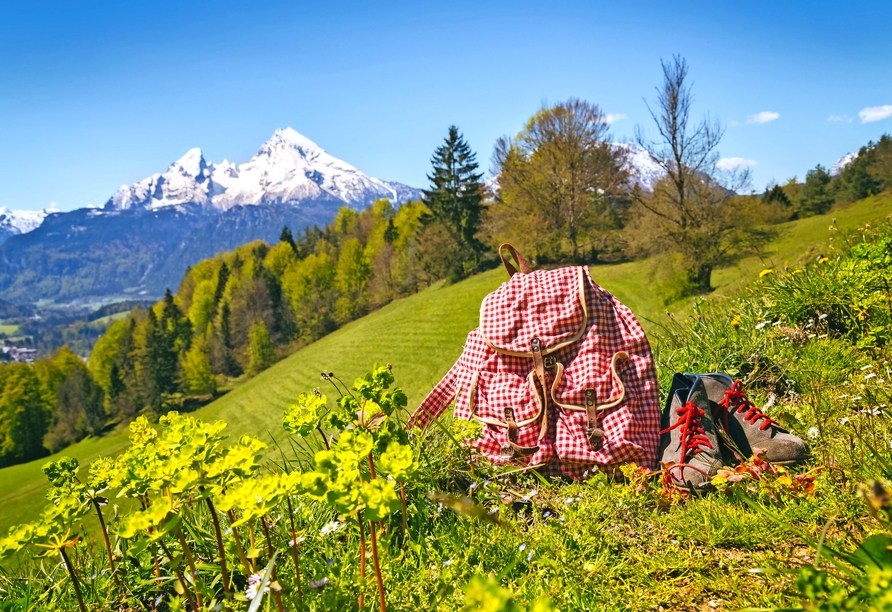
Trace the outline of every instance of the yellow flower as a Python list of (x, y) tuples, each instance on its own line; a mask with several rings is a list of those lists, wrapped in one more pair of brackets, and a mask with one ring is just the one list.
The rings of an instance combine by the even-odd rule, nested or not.
[(823, 256), (818, 259), (818, 263), (820, 264), (825, 263), (829, 261), (829, 258), (825, 256)]
[(730, 323), (732, 327), (736, 328), (735, 329), (739, 328), (741, 321), (741, 317), (739, 314), (734, 316)]
[(801, 269), (797, 269), (793, 271), (792, 274), (796, 274), (801, 273), (804, 271)]
[(764, 269), (760, 272), (759, 276), (760, 278), (772, 273), (775, 271), (772, 269)]

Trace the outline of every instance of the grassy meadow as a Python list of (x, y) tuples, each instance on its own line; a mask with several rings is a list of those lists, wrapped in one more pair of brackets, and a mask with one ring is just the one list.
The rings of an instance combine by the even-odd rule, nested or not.
[[(266, 437), (266, 432), (279, 432), (282, 412), (298, 393), (322, 386), (319, 374), (323, 369), (332, 371), (349, 383), (374, 362), (391, 363), (409, 399), (409, 408), (418, 404), (459, 356), (467, 333), (477, 325), (481, 299), (508, 277), (502, 269), (495, 269), (450, 286), (437, 284), (425, 291), (393, 303), (305, 347), (195, 413), (202, 419), (225, 419), (231, 436), (249, 434)], [(780, 268), (811, 259), (828, 248), (828, 241), (841, 233), (892, 213), (892, 195), (867, 199), (828, 215), (812, 217), (779, 225), (777, 238), (756, 253), (714, 272), (712, 300), (721, 299), (743, 289), (765, 268)], [(632, 309), (652, 336), (666, 321), (667, 312), (682, 316), (690, 311), (692, 300), (682, 300), (665, 306), (653, 289), (653, 270), (648, 260), (592, 268), (592, 277)], [(39, 468), (52, 457), (0, 470), (0, 534), (15, 523), (33, 518), (44, 504), (45, 480)], [(84, 465), (97, 456), (118, 453), (128, 444), (125, 430), (100, 438), (89, 438), (56, 455), (78, 457)]]

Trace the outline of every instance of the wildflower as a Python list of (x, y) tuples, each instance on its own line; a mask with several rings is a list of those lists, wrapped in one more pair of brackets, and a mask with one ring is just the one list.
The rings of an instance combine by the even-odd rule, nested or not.
[(527, 561), (530, 562), (533, 556), (533, 551), (530, 551), (527, 556)]
[(819, 429), (813, 426), (808, 429), (807, 432), (808, 437), (813, 440), (817, 439), (819, 435)]
[(484, 488), (488, 486), (491, 482), (490, 480), (486, 480), (483, 484), (483, 486)]
[[(248, 600), (252, 600), (258, 595), (258, 588), (263, 579), (266, 570), (261, 570), (258, 572), (251, 575), (248, 579), (249, 586), (246, 590), (245, 595)], [(268, 584), (264, 588), (263, 593), (265, 594), (269, 592), (270, 588)]]
[(735, 315), (732, 320), (731, 319), (730, 325), (736, 329), (740, 327), (741, 322), (741, 318), (740, 315)]
[(772, 269), (764, 269), (759, 273), (759, 277), (761, 278), (765, 276), (773, 273), (775, 271)]
[(571, 504), (578, 500), (578, 498), (570, 497), (569, 497), (565, 500), (565, 504)]
[(492, 515), (496, 514), (499, 510), (498, 506), (493, 506), (488, 512), (488, 514)]
[(589, 474), (589, 470), (585, 470), (582, 476), (583, 479), (587, 478)]
[(320, 530), (320, 534), (324, 536), (334, 532), (341, 528), (341, 523), (338, 521), (330, 521)]
[(819, 321), (820, 320), (823, 320), (827, 318), (828, 318), (829, 315), (827, 313), (823, 313), (818, 316)]
[(875, 372), (871, 372), (864, 376), (865, 381), (876, 377), (876, 373)]
[(776, 402), (776, 394), (772, 393), (771, 393), (768, 398), (764, 405), (766, 408), (774, 406)]
[(796, 269), (792, 271), (792, 274), (796, 274), (801, 273), (804, 271), (801, 269)]
[(755, 326), (755, 329), (760, 330), (764, 328), (768, 323), (768, 321), (763, 321)]
[(522, 552), (527, 548), (527, 544), (526, 543), (522, 543), (518, 548), (518, 550)]
[(443, 566), (451, 566), (454, 562), (452, 559), (448, 559), (442, 562)]
[(829, 261), (829, 258), (825, 256), (820, 256), (816, 262), (820, 264), (825, 263)]
[(846, 417), (844, 417), (838, 420), (841, 425), (846, 425), (849, 421), (850, 420)]
[(542, 515), (544, 519), (546, 519), (552, 515), (551, 511), (546, 510)]
[(293, 547), (302, 543), (306, 540), (304, 536), (298, 536), (295, 541), (295, 539), (290, 540), (288, 545), (289, 547)]
[(322, 588), (327, 585), (330, 581), (328, 577), (324, 577), (315, 581), (311, 581), (308, 586), (313, 589), (318, 589)]
[(477, 482), (473, 482), (469, 485), (468, 490), (469, 492), (477, 488), (478, 485)]

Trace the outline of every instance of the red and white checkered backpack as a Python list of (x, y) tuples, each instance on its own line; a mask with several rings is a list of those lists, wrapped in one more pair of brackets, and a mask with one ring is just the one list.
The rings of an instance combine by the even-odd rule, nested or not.
[[(656, 467), (660, 417), (658, 384), (651, 349), (645, 333), (631, 311), (608, 292), (593, 282), (586, 266), (534, 271), (511, 245), (502, 245), (499, 252), (511, 278), (482, 301), (479, 327), (470, 332), (460, 358), (414, 412), (409, 424), (425, 428), (454, 402), (456, 417), (483, 423), (482, 436), (474, 442), (479, 451), (495, 464), (515, 463), (577, 478), (593, 468), (609, 471), (620, 463), (634, 462), (645, 467)], [(517, 266), (504, 257), (503, 250), (509, 250)]]

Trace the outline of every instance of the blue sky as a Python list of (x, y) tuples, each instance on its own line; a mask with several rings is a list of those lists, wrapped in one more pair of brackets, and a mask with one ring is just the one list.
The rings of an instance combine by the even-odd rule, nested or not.
[(577, 97), (599, 104), (605, 113), (624, 116), (610, 125), (619, 140), (631, 138), (635, 125), (650, 126), (644, 99), (652, 100), (661, 77), (660, 60), (679, 53), (688, 60), (696, 98), (695, 115), (709, 114), (729, 125), (720, 149), (723, 157), (753, 160), (754, 188), (804, 174), (817, 163), (831, 165), (837, 158), (892, 129), (892, 105), (892, 10), (885, 2), (589, 2), (556, 0), (529, 2), (194, 2), (1, 2), (0, 7), (0, 205), (19, 210), (56, 206), (63, 210), (104, 203), (117, 188), (159, 172), (192, 147), (201, 147), (209, 161), (247, 161), (276, 128), (290, 126), (369, 175), (425, 187), (430, 156), (452, 123), (459, 126), (487, 170), (496, 137), (516, 133), (540, 105)]

